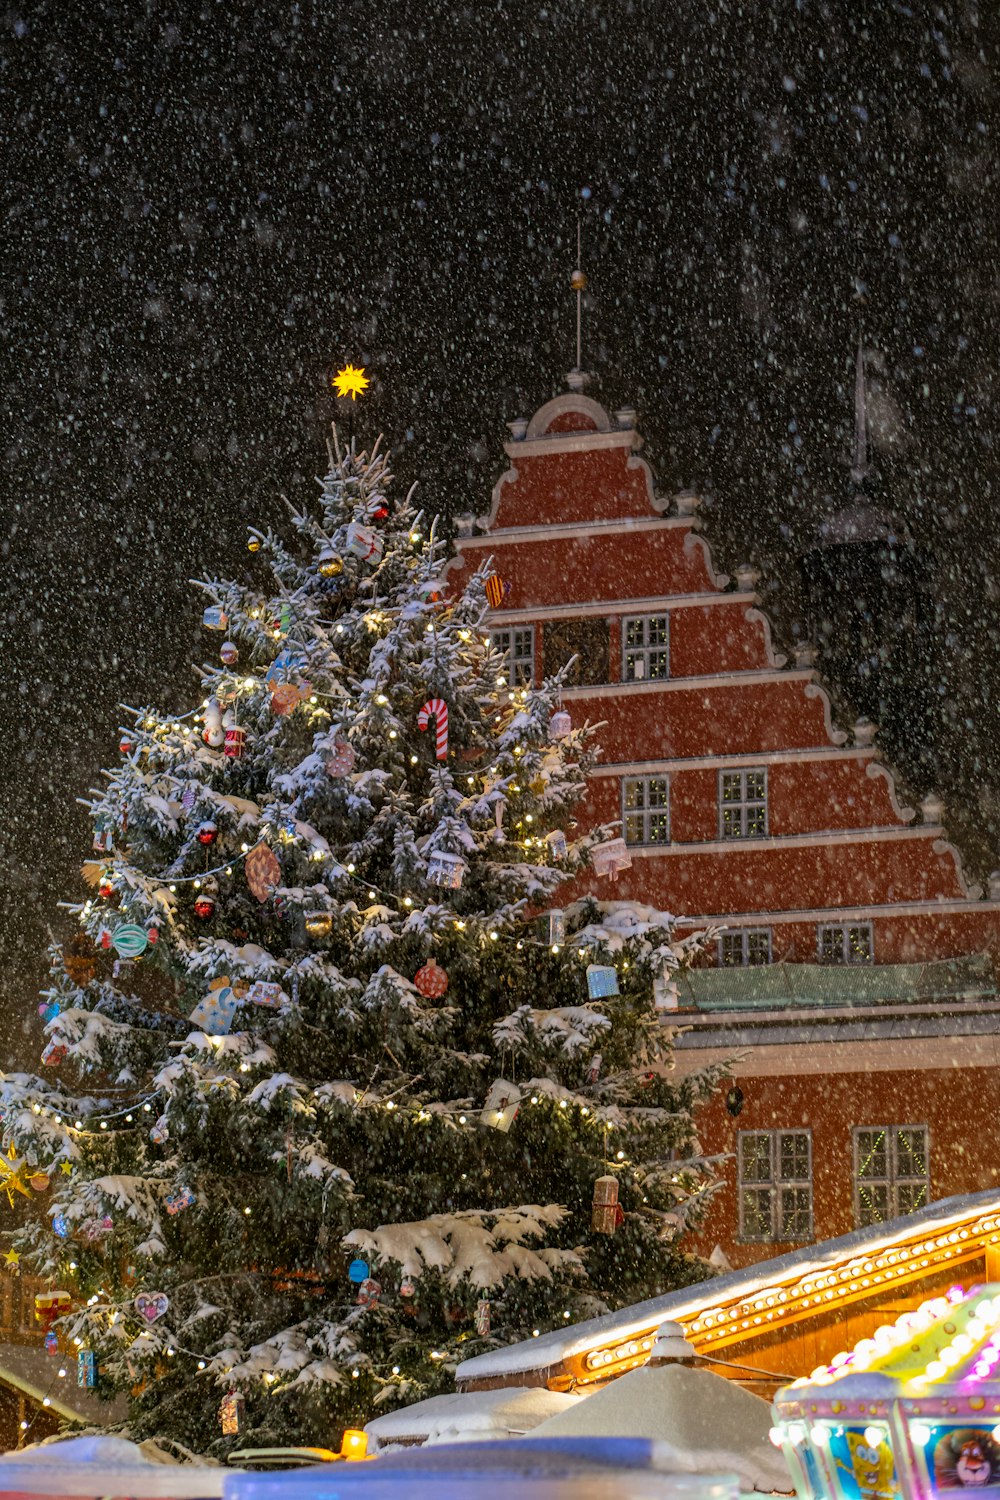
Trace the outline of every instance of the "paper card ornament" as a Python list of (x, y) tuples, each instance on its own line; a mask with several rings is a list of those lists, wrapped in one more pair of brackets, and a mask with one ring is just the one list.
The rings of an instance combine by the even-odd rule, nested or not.
[(93, 838), (93, 851), (98, 852), (111, 852), (113, 845), (113, 829), (109, 820), (101, 819), (96, 822)]
[(467, 865), (466, 861), (460, 856), (443, 851), (434, 851), (430, 856), (428, 864), (427, 879), (429, 884), (450, 889), (459, 889), (462, 885)]
[(326, 769), (331, 778), (338, 778), (343, 777), (350, 773), (356, 761), (355, 751), (348, 741), (341, 736), (337, 736), (334, 740), (326, 759)]
[(152, 1324), (165, 1314), (169, 1307), (169, 1299), (165, 1293), (159, 1292), (141, 1293), (134, 1299), (134, 1306), (137, 1313), (142, 1320), (148, 1324)]
[(233, 1389), (224, 1396), (220, 1404), (219, 1413), (221, 1429), (224, 1436), (233, 1436), (240, 1432), (245, 1410), (245, 1398), (237, 1391)]
[(384, 546), (382, 536), (371, 528), (362, 525), (356, 522), (350, 522), (347, 532), (347, 546), (349, 551), (363, 560), (375, 564), (381, 560)]
[(568, 850), (568, 843), (565, 833), (561, 830), (554, 830), (546, 836), (546, 842), (552, 859), (560, 861), (567, 857)]
[(281, 880), (281, 868), (277, 858), (272, 849), (266, 843), (262, 842), (254, 846), (247, 855), (244, 864), (247, 882), (253, 894), (259, 902), (263, 903), (273, 894)]
[(588, 1068), (587, 1077), (587, 1083), (591, 1085), (595, 1084), (599, 1080), (603, 1059), (602, 1052), (598, 1052), (593, 1055)]
[(487, 602), (492, 608), (498, 608), (502, 603), (505, 596), (509, 591), (509, 585), (496, 573), (491, 573), (487, 578), (484, 585)]
[(209, 992), (199, 1003), (191, 1013), (190, 1020), (193, 1025), (210, 1036), (223, 1036), (229, 1032), (235, 1012), (240, 1002), (233, 990), (227, 977), (220, 977), (212, 982)]
[(203, 624), (205, 628), (213, 630), (225, 630), (228, 625), (228, 617), (221, 606), (215, 605), (206, 608), (203, 613)]
[(360, 1306), (369, 1308), (377, 1305), (382, 1291), (381, 1283), (370, 1277), (366, 1277), (359, 1285), (356, 1304)]
[(489, 1089), (480, 1118), (483, 1123), (506, 1134), (516, 1118), (522, 1096), (517, 1086), (504, 1080), (496, 1080)]
[(156, 1144), (163, 1144), (169, 1139), (169, 1133), (167, 1117), (162, 1114), (150, 1129), (149, 1134), (150, 1141)]
[(566, 926), (565, 913), (561, 910), (553, 910), (543, 915), (539, 920), (542, 939), (550, 946), (560, 946), (565, 943), (566, 933)]
[(79, 1349), (77, 1356), (77, 1384), (79, 1388), (93, 1388), (96, 1384), (97, 1373), (96, 1358), (94, 1352), (88, 1349)]
[(419, 993), (425, 997), (435, 999), (440, 998), (448, 991), (449, 977), (446, 970), (432, 957), (415, 973), (414, 983)]
[(115, 928), (111, 935), (111, 945), (121, 957), (130, 958), (136, 958), (144, 952), (148, 944), (148, 937), (145, 929), (137, 924), (131, 923), (124, 923)]
[(308, 695), (309, 688), (304, 688), (290, 682), (279, 682), (272, 689), (270, 700), (271, 711), (277, 716), (284, 716), (292, 712)]
[(353, 1283), (360, 1284), (369, 1276), (370, 1270), (369, 1264), (363, 1259), (358, 1258), (351, 1261), (348, 1268), (348, 1278)]
[(566, 738), (572, 731), (572, 721), (568, 711), (559, 708), (551, 717), (549, 723), (549, 737), (551, 741), (556, 742)]
[(88, 1243), (94, 1243), (106, 1237), (113, 1229), (113, 1221), (108, 1214), (100, 1218), (96, 1217), (89, 1218), (82, 1221), (79, 1228), (79, 1236)]
[(224, 735), (224, 753), (226, 757), (233, 759), (241, 759), (244, 753), (246, 744), (246, 731), (242, 726), (234, 725), (226, 728)]
[(60, 1065), (66, 1058), (69, 1049), (67, 1044), (52, 1038), (46, 1045), (41, 1054), (41, 1060), (44, 1065), (54, 1067)]
[(475, 1317), (475, 1325), (476, 1333), (482, 1337), (487, 1337), (490, 1333), (491, 1324), (490, 1313), (490, 1300), (481, 1298), (476, 1304)]
[(277, 637), (288, 633), (291, 623), (291, 609), (289, 603), (285, 602), (280, 604), (276, 615), (271, 621), (271, 629)]
[(61, 1013), (61, 1009), (59, 1003), (55, 1001), (43, 1001), (37, 1006), (39, 1016), (42, 1020), (46, 1024)]
[(618, 1202), (619, 1182), (614, 1176), (606, 1175), (595, 1180), (592, 1204), (592, 1230), (597, 1233), (612, 1235), (618, 1226), (624, 1222), (624, 1214)]
[(619, 995), (618, 975), (615, 967), (591, 964), (587, 966), (587, 981), (589, 998), (595, 999)]
[(591, 858), (594, 870), (600, 876), (608, 875), (615, 880), (619, 871), (632, 867), (631, 855), (624, 838), (616, 838), (600, 844), (591, 851)]
[(251, 1003), (271, 1009), (278, 1009), (288, 998), (277, 982), (254, 981), (247, 994), (247, 998)]
[(196, 1194), (188, 1187), (183, 1187), (173, 1194), (167, 1196), (164, 1201), (168, 1215), (175, 1216), (188, 1207), (196, 1203)]
[(50, 1331), (45, 1334), (44, 1341), (44, 1350), (47, 1355), (52, 1356), (56, 1355), (60, 1352), (58, 1338), (54, 1331)]

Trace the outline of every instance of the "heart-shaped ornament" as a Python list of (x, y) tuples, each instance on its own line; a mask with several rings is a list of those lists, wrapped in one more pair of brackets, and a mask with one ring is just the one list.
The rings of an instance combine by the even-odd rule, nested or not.
[(169, 1300), (165, 1293), (157, 1292), (148, 1294), (142, 1293), (135, 1298), (134, 1305), (139, 1316), (149, 1323), (153, 1323), (165, 1313), (169, 1306)]

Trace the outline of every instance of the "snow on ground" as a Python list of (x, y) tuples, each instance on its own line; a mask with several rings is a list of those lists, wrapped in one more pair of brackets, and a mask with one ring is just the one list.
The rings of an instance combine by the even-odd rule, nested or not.
[(580, 1405), (583, 1398), (549, 1391), (540, 1387), (527, 1388), (504, 1388), (468, 1393), (454, 1393), (433, 1397), (406, 1408), (383, 1415), (368, 1423), (365, 1430), (381, 1449), (394, 1444), (424, 1442), (430, 1445), (443, 1443), (466, 1442), (523, 1435), (554, 1416), (563, 1414)]

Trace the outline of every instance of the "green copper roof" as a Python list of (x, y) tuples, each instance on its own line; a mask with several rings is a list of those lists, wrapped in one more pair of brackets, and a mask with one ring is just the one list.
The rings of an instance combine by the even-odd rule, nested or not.
[(999, 996), (993, 966), (986, 954), (923, 963), (887, 965), (821, 965), (781, 963), (765, 966), (695, 969), (677, 976), (681, 1007), (703, 1011), (865, 1006), (967, 999), (994, 999)]

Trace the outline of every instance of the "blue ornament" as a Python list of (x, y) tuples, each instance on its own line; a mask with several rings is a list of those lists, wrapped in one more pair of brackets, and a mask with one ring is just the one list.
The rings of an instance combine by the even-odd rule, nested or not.
[(59, 1345), (58, 1338), (54, 1331), (50, 1331), (45, 1334), (44, 1341), (44, 1347), (46, 1354), (51, 1356), (59, 1354)]
[(60, 1006), (58, 1002), (53, 1001), (41, 1002), (38, 1006), (38, 1013), (44, 1024), (46, 1024), (57, 1017), (60, 1013)]
[(366, 1280), (369, 1276), (370, 1272), (370, 1268), (367, 1262), (361, 1259), (355, 1259), (349, 1264), (348, 1273), (349, 1280), (353, 1283), (360, 1283)]
[(94, 1351), (87, 1349), (82, 1349), (78, 1351), (77, 1362), (77, 1382), (79, 1388), (93, 1388), (96, 1384), (96, 1361)]
[(52, 1223), (52, 1228), (57, 1237), (62, 1238), (66, 1238), (69, 1232), (68, 1225), (65, 1215), (61, 1213), (57, 1213), (53, 1216)]

